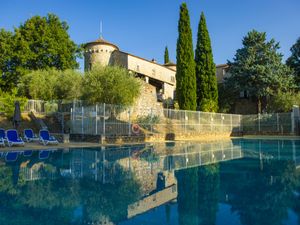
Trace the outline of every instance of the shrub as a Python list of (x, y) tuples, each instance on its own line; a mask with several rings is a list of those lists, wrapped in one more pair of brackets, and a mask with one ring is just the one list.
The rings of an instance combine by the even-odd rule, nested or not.
[(150, 130), (151, 128), (151, 126), (158, 124), (160, 121), (160, 117), (157, 115), (148, 115), (146, 116), (139, 116), (136, 121), (139, 125), (140, 126), (145, 129)]
[(11, 93), (7, 92), (1, 92), (0, 90), (0, 111), (5, 113), (5, 116), (9, 119), (11, 119), (13, 117), (15, 106), (15, 101), (19, 101), (20, 105), (21, 113), (24, 109), (24, 107), (27, 102), (27, 99), (24, 97), (17, 97), (17, 90), (16, 88), (12, 90)]
[(268, 106), (268, 111), (271, 112), (288, 112), (292, 110), (294, 104), (295, 105), (300, 105), (300, 93), (288, 92), (283, 92), (279, 91), (271, 97), (270, 102)]
[(104, 103), (128, 106), (133, 104), (135, 99), (140, 95), (141, 82), (137, 79), (124, 68), (117, 67), (113, 66), (104, 67), (97, 64), (94, 68), (86, 73), (83, 80), (83, 98), (91, 104), (100, 103)]
[(48, 101), (50, 100), (63, 99), (67, 100), (76, 99), (80, 98), (81, 94), (82, 79), (82, 75), (77, 71), (73, 70), (69, 70), (61, 71), (54, 69), (50, 69), (48, 70), (41, 70), (33, 71), (25, 75), (21, 80), (19, 86), (19, 93), (33, 99), (40, 99)]

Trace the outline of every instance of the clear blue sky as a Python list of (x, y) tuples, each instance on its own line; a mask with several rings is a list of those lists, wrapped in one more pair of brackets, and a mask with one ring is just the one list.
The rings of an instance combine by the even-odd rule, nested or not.
[[(0, 28), (11, 30), (22, 23), (32, 15), (45, 15), (50, 12), (55, 14), (70, 25), (69, 33), (71, 37), (77, 44), (89, 42), (98, 38), (100, 31), (100, 20), (103, 20), (103, 38), (119, 46), (120, 50), (148, 59), (156, 58), (159, 63), (163, 63), (164, 46), (168, 45), (171, 61), (176, 62), (176, 41), (178, 36), (177, 27), (179, 15), (179, 6), (184, 1), (173, 0), (56, 0), (0, 0)], [(192, 0), (186, 0), (189, 9), (195, 47), (197, 29), (201, 11), (204, 11), (212, 42), (215, 64), (225, 63), (233, 58), (237, 49), (241, 47), (241, 40), (249, 30), (254, 29), (267, 32), (267, 38), (273, 38), (279, 42), (285, 60), (290, 54), (290, 48), (300, 36), (300, 0)]]

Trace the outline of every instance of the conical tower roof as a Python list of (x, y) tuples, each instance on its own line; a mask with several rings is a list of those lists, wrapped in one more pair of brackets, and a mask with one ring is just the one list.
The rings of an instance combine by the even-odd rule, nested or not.
[(85, 45), (84, 43), (84, 48), (88, 46), (89, 45), (96, 45), (98, 44), (109, 45), (117, 49), (118, 50), (119, 50), (118, 46), (105, 40), (101, 37), (100, 38), (94, 41), (86, 43)]

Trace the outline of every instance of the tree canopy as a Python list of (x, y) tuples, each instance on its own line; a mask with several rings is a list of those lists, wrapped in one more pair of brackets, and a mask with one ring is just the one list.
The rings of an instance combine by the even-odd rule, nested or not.
[(89, 102), (93, 104), (98, 103), (104, 103), (120, 105), (128, 106), (134, 103), (134, 101), (140, 94), (140, 88), (141, 84), (139, 80), (137, 79), (124, 68), (107, 66), (106, 68), (97, 64), (94, 68), (86, 73), (83, 80), (83, 98)]
[(14, 34), (1, 28), (0, 33), (0, 86), (1, 90), (8, 91), (6, 90), (11, 90), (16, 82), (17, 84), (16, 68), (16, 64), (14, 63), (16, 54), (15, 55), (14, 49), (15, 47)]
[(282, 63), (282, 55), (278, 53), (279, 45), (274, 39), (267, 41), (265, 32), (259, 32), (255, 30), (251, 30), (243, 39), (243, 47), (237, 50), (233, 62), (229, 61), (229, 72), (231, 75), (224, 83), (240, 91), (247, 91), (249, 95), (257, 99), (258, 112), (262, 112), (262, 99), (266, 102), (269, 97), (279, 90), (286, 91), (294, 87), (294, 82), (291, 70), (286, 65)]
[(294, 69), (295, 75), (295, 79), (297, 83), (298, 87), (300, 87), (300, 38), (298, 38), (297, 42), (292, 46), (290, 50), (291, 50), (292, 54), (287, 60), (287, 65)]
[(59, 70), (72, 69), (78, 68), (78, 64), (76, 58), (80, 54), (80, 49), (71, 39), (68, 33), (69, 28), (66, 22), (61, 22), (59, 18), (53, 14), (49, 14), (43, 17), (39, 16), (33, 16), (22, 24), (12, 32), (9, 32), (2, 29), (0, 32), (0, 72), (2, 76), (0, 84), (2, 90), (8, 91), (17, 84), (21, 76), (32, 70), (55, 68)]
[(71, 69), (63, 71), (58, 70), (54, 69), (49, 69), (47, 70), (40, 70), (32, 71), (24, 75), (21, 79), (19, 85), (19, 94), (23, 95), (33, 99), (52, 100), (56, 100), (61, 99), (68, 100), (77, 99), (81, 97), (82, 91), (81, 93), (82, 83), (82, 77), (83, 77), (81, 73)]
[(206, 23), (206, 20), (203, 12), (202, 11), (198, 28), (197, 40), (197, 44), (195, 54), (196, 71), (197, 85), (197, 104), (200, 111), (209, 111), (216, 112), (218, 109), (218, 90), (216, 76), (216, 70), (215, 65), (213, 60), (213, 56), (210, 38)]
[(177, 41), (177, 60), (176, 83), (176, 95), (180, 109), (187, 110), (196, 110), (196, 83), (195, 66), (193, 48), (192, 36), (192, 32), (190, 26), (190, 19), (189, 14), (186, 3), (183, 3), (180, 7), (180, 16), (178, 24), (178, 31), (179, 35)]

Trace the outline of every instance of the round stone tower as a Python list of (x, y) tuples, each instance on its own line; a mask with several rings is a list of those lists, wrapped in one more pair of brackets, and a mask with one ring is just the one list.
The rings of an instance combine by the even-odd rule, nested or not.
[(94, 64), (100, 64), (104, 66), (110, 65), (112, 58), (112, 53), (117, 50), (118, 51), (119, 50), (118, 46), (115, 45), (106, 41), (102, 38), (100, 38), (96, 40), (85, 44), (84, 47), (84, 66), (85, 70), (90, 70)]

